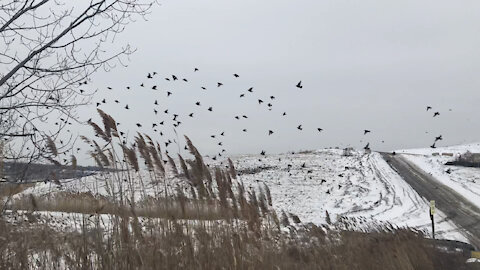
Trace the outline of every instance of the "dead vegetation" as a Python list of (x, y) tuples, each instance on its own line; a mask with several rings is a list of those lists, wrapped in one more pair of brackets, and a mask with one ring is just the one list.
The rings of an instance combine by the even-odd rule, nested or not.
[[(461, 254), (444, 252), (433, 247), (421, 233), (408, 230), (387, 228), (370, 233), (358, 233), (339, 230), (343, 224), (321, 226), (305, 225), (293, 214), (283, 213), (280, 218), (272, 209), (273, 202), (268, 186), (264, 185), (247, 191), (230, 160), (228, 169), (206, 167), (201, 155), (189, 138), (185, 137), (192, 157), (188, 159), (178, 156), (178, 163), (171, 157), (161, 152), (160, 145), (144, 134), (137, 134), (134, 145), (117, 144), (113, 142), (118, 135), (113, 119), (101, 111), (104, 129), (92, 124), (95, 131), (106, 145), (84, 138), (92, 147), (91, 155), (99, 166), (115, 169), (104, 178), (109, 196), (100, 196), (88, 193), (57, 192), (47, 196), (16, 196), (6, 205), (8, 211), (0, 221), (0, 269), (341, 269), (462, 269), (465, 261)], [(38, 211), (69, 213), (79, 213), (79, 219), (71, 220), (66, 216), (61, 222), (74, 229), (59, 229), (58, 222), (49, 222), (44, 213)], [(136, 180), (142, 185), (148, 180), (158, 185), (154, 196), (147, 194), (145, 189), (138, 191), (134, 188)], [(140, 160), (144, 161), (150, 179), (144, 179), (139, 171), (143, 169)], [(174, 187), (168, 182), (182, 178), (182, 183)]]

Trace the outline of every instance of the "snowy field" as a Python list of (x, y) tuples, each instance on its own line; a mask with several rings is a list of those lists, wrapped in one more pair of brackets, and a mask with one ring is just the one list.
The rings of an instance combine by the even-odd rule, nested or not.
[[(430, 174), (443, 184), (453, 189), (463, 196), (468, 200), (480, 208), (480, 168), (473, 168), (457, 166), (447, 166), (445, 163), (453, 160), (460, 155), (465, 153), (468, 151), (472, 153), (480, 153), (480, 143), (470, 144), (436, 148), (401, 150), (396, 153), (402, 153), (402, 156), (412, 163), (426, 172)], [(441, 154), (453, 154), (453, 156), (446, 156)]]
[[(253, 187), (259, 183), (266, 183), (271, 190), (276, 210), (297, 214), (303, 222), (312, 222), (317, 224), (326, 223), (326, 210), (333, 221), (337, 216), (352, 217), (362, 221), (365, 227), (388, 223), (398, 226), (407, 226), (426, 231), (430, 229), (430, 220), (428, 215), (429, 203), (418, 195), (383, 159), (378, 153), (367, 154), (362, 151), (352, 151), (348, 157), (344, 155), (343, 150), (327, 149), (303, 154), (292, 154), (274, 155), (265, 157), (253, 156), (245, 156), (239, 157), (234, 160), (238, 172), (244, 172), (240, 177), (247, 186)], [(437, 218), (438, 237), (467, 241), (451, 221), (446, 221), (443, 214), (439, 212)]]
[[(430, 221), (428, 214), (429, 205), (427, 201), (419, 196), (383, 159), (378, 153), (366, 153), (362, 151), (351, 151), (346, 156), (343, 150), (333, 149), (326, 149), (317, 151), (303, 153), (260, 156), (256, 155), (239, 156), (232, 158), (239, 175), (238, 180), (243, 181), (247, 188), (256, 188), (265, 184), (270, 188), (274, 207), (279, 213), (283, 211), (297, 215), (303, 223), (311, 222), (318, 224), (325, 224), (327, 210), (333, 223), (340, 217), (350, 220), (356, 220), (355, 229), (364, 230), (372, 229), (380, 225), (390, 224), (401, 227), (408, 226), (429, 233)], [(32, 194), (39, 196), (50, 196), (62, 191), (77, 192), (89, 192), (95, 195), (116, 196), (121, 188), (117, 185), (122, 182), (123, 189), (132, 182), (127, 179), (120, 181), (106, 181), (109, 177), (105, 174), (63, 181), (61, 186), (51, 183), (39, 183), (34, 187), (27, 189), (16, 196)], [(146, 195), (163, 195), (164, 184), (149, 180), (148, 171), (134, 177), (143, 178), (143, 181), (134, 181), (135, 196), (139, 198)], [(443, 214), (438, 211), (436, 222), (437, 237), (441, 238), (467, 241), (454, 224), (444, 218)], [(186, 180), (170, 177), (168, 189), (174, 190)], [(62, 214), (56, 213), (50, 219), (62, 224)], [(225, 165), (226, 163), (205, 158), (207, 164)]]

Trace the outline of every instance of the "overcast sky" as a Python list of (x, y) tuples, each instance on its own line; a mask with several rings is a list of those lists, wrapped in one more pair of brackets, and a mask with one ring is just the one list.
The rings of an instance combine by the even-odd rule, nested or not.
[[(394, 1), (366, 0), (360, 1), (326, 0), (254, 0), (177, 0), (162, 1), (145, 22), (139, 21), (129, 26), (118, 40), (118, 44), (127, 41), (139, 50), (131, 57), (127, 68), (119, 67), (108, 73), (100, 72), (93, 77), (89, 87), (100, 89), (94, 102), (106, 98), (108, 103), (100, 107), (119, 121), (121, 129), (133, 133), (137, 122), (145, 126), (139, 130), (152, 134), (151, 123), (165, 120), (167, 126), (159, 129), (173, 139), (170, 119), (177, 113), (182, 124), (177, 130), (179, 135), (188, 134), (203, 154), (215, 154), (223, 148), (230, 154), (255, 153), (265, 150), (269, 153), (337, 146), (362, 148), (368, 141), (373, 150), (388, 150), (417, 147), (428, 147), (439, 134), (443, 135), (442, 145), (480, 141), (480, 1)], [(79, 110), (86, 120), (96, 113), (94, 105)], [(168, 82), (162, 78), (172, 74), (189, 81)], [(270, 95), (276, 96), (271, 112), (266, 107)], [(159, 91), (140, 88), (142, 81), (147, 86), (158, 85)], [(160, 73), (153, 80), (146, 80), (146, 74), (153, 71)], [(219, 140), (209, 137), (224, 130), (226, 135)], [(254, 91), (241, 100), (239, 95), (254, 86)], [(154, 100), (159, 102), (157, 117), (153, 114)], [(235, 115), (247, 115), (249, 119), (235, 120)], [(363, 129), (369, 129), (373, 133), (363, 136)], [(294, 87), (300, 79), (304, 89)], [(440, 117), (432, 118), (434, 111), (440, 111)], [(259, 97), (266, 102), (260, 106), (256, 101)], [(224, 83), (222, 87), (216, 88), (217, 81)], [(170, 91), (174, 94), (167, 98), (165, 92)], [(241, 77), (233, 78), (232, 73), (238, 73)], [(268, 137), (268, 129), (276, 132)], [(122, 109), (128, 103), (131, 110)], [(303, 132), (296, 128), (302, 123)], [(113, 87), (112, 91), (106, 90), (107, 85)], [(425, 111), (428, 104), (433, 111)], [(198, 100), (203, 106), (194, 106)], [(194, 119), (187, 117), (193, 111)], [(317, 127), (325, 129), (318, 134)], [(169, 108), (168, 116), (162, 111)], [(163, 141), (157, 132), (156, 139)], [(206, 109), (213, 106), (213, 113)], [(192, 72), (196, 66), (200, 72)], [(173, 152), (176, 146), (167, 148)], [(223, 147), (216, 144), (223, 141)]]

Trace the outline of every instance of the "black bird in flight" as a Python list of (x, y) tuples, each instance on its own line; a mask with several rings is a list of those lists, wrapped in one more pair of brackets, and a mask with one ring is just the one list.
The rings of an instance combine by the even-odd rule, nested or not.
[(96, 105), (97, 107), (101, 105), (101, 103), (97, 102)]
[(162, 121), (158, 124), (163, 125), (164, 125), (164, 121)]
[(215, 138), (216, 136), (215, 135), (211, 135), (211, 138)]
[(431, 106), (427, 106), (426, 111), (428, 111), (433, 108)]
[(152, 124), (152, 128), (156, 127), (157, 125), (158, 124), (154, 123)]
[(221, 146), (222, 146), (222, 142), (219, 142), (218, 145)]
[(193, 119), (193, 113), (191, 113), (190, 112), (189, 117), (192, 117)]
[(80, 93), (84, 93), (85, 90), (80, 89)]
[(364, 130), (364, 135), (365, 135), (371, 132), (370, 130)]
[(173, 114), (174, 118), (173, 116), (173, 121), (176, 121), (176, 118), (179, 116), (177, 114)]
[(194, 103), (198, 106), (200, 106), (202, 104), (199, 102)]
[(245, 94), (241, 94), (240, 97), (241, 98), (245, 96)]
[(270, 96), (270, 99), (274, 100), (276, 98), (274, 96)]
[(253, 87), (252, 87), (247, 90), (249, 92), (253, 92)]
[(165, 80), (170, 81), (170, 78), (166, 77)]
[(199, 71), (199, 69), (197, 68), (195, 68), (194, 71), (195, 72)]
[(239, 77), (239, 75), (235, 73), (235, 74), (232, 75), (237, 78)]
[(172, 95), (172, 93), (168, 91), (167, 92), (167, 97), (171, 95)]
[(157, 75), (157, 71), (156, 73), (154, 70), (153, 75)]
[(260, 154), (263, 156), (267, 155), (266, 154), (266, 153), (263, 149)]
[(204, 87), (200, 87), (204, 90), (206, 90), (206, 88)]
[(144, 83), (140, 83), (142, 84), (139, 86), (144, 87)]
[(263, 100), (259, 99), (258, 98), (258, 102), (259, 104), (263, 103)]
[(370, 150), (369, 143), (367, 143), (367, 145), (363, 148), (366, 150)]
[(241, 131), (246, 132), (247, 132), (247, 129), (244, 129)]
[(151, 74), (152, 73), (148, 73), (147, 77), (148, 79), (152, 79), (153, 78)]
[(157, 114), (158, 114), (158, 112), (155, 108), (154, 110), (154, 113)]
[(102, 102), (103, 103), (105, 104), (106, 103), (106, 99), (103, 99)]
[(125, 109), (129, 110), (127, 109), (129, 109), (128, 103), (125, 107)]
[(217, 82), (217, 87), (219, 87), (223, 85), (223, 83)]
[(119, 103), (119, 101), (118, 100), (114, 100), (115, 103)]
[(285, 111), (282, 115), (285, 116), (287, 115)]
[(128, 86), (125, 88), (128, 90), (130, 90), (130, 87)]
[(442, 140), (443, 140), (443, 139), (442, 135), (439, 135), (439, 136), (435, 138), (435, 142)]
[(157, 90), (157, 86), (155, 84), (153, 87), (152, 85), (152, 90)]
[(248, 117), (246, 115), (242, 115), (243, 118), (247, 119)]
[(434, 117), (439, 116), (441, 114), (439, 112), (435, 112), (433, 116)]
[(136, 123), (137, 128), (138, 127), (142, 127), (143, 126), (139, 123)]
[(154, 102), (154, 105), (158, 105), (158, 101), (156, 99)]
[(183, 79), (184, 82), (188, 82), (188, 80), (184, 78)]
[(318, 132), (320, 132), (324, 130), (321, 128), (317, 128)]
[(168, 109), (163, 112), (166, 114), (168, 114)]
[(239, 116), (235, 116), (236, 119), (239, 120)]
[(300, 84), (302, 84), (302, 81), (299, 81), (297, 85), (296, 86), (296, 87), (301, 89), (302, 88), (304, 87)]
[(272, 135), (274, 132), (271, 130), (269, 130), (268, 135)]
[(177, 77), (174, 75), (172, 75), (173, 80), (177, 80)]
[(112, 90), (112, 87), (107, 87), (107, 89)]
[(299, 125), (297, 128), (297, 129), (302, 130), (303, 130), (302, 125)]
[(210, 107), (209, 106), (208, 111), (213, 111), (213, 109), (214, 108)]

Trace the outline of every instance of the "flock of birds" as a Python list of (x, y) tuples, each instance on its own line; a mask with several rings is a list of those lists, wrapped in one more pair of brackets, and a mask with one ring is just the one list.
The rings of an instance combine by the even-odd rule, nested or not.
[[(170, 115), (170, 121), (166, 121), (164, 120), (151, 122), (151, 129), (162, 137), (166, 134), (159, 128), (167, 128), (170, 123), (176, 135), (177, 134), (176, 129), (184, 122), (180, 120), (182, 117), (195, 118), (195, 112), (191, 112), (186, 115), (182, 115), (167, 108), (160, 109), (160, 105), (158, 100), (152, 100), (152, 111), (153, 115), (152, 119), (156, 119), (159, 114)], [(149, 72), (146, 76), (146, 81), (140, 83), (137, 85), (141, 88), (151, 89), (153, 91), (160, 91), (159, 85), (155, 83), (154, 79), (160, 75), (156, 72)], [(276, 97), (271, 94), (267, 100), (256, 98), (259, 105), (266, 104), (267, 109), (271, 111), (273, 107)], [(168, 77), (164, 77), (164, 80), (172, 82), (177, 81), (189, 82), (188, 78), (181, 78), (176, 75), (169, 75)], [(130, 110), (132, 109), (128, 102), (122, 102), (118, 99), (114, 99), (113, 102), (120, 105), (126, 110)], [(167, 147), (172, 144), (179, 144), (175, 138), (165, 138), (164, 145)], [(244, 98), (249, 94), (254, 93), (254, 87), (250, 87), (238, 96), (240, 98)], [(99, 107), (110, 102), (106, 97), (96, 102), (96, 107)], [(220, 133), (210, 135), (211, 139), (220, 138), (225, 135), (225, 131), (221, 131)], [(224, 147), (211, 159), (215, 160), (227, 151)], [(234, 115), (235, 120), (247, 119), (249, 118), (246, 114)], [(120, 134), (125, 144), (127, 139), (127, 134), (120, 130)], [(139, 128), (143, 128), (146, 124), (138, 121), (135, 125)], [(174, 93), (165, 90), (165, 97), (167, 98), (171, 97)], [(265, 131), (268, 136), (275, 134), (274, 130), (269, 129)], [(295, 86), (296, 88), (301, 89), (303, 88), (302, 81), (299, 81)], [(203, 105), (201, 101), (196, 101), (194, 105), (197, 107), (202, 107)], [(212, 112), (214, 111), (213, 106), (205, 106), (207, 111)], [(300, 131), (304, 130), (304, 126), (300, 124), (295, 128)], [(218, 88), (224, 85), (222, 82), (217, 82), (216, 87)], [(323, 128), (317, 127), (316, 132), (323, 132)], [(218, 140), (217, 145), (219, 146), (223, 146), (223, 142)], [(241, 76), (234, 72), (233, 77), (238, 78)], [(111, 91), (115, 89), (108, 85), (107, 90)], [(126, 86), (126, 90), (133, 89), (133, 86)], [(287, 116), (287, 112), (283, 111), (280, 115)], [(199, 87), (206, 92), (207, 88), (204, 86)], [(243, 128), (241, 132), (248, 132), (247, 128)], [(260, 154), (264, 156), (266, 153), (263, 149)], [(199, 72), (199, 68), (194, 68), (194, 72)], [(365, 134), (369, 133), (369, 130), (365, 130)], [(188, 146), (183, 146), (186, 151)], [(117, 125), (122, 124), (117, 122)]]
[[(178, 140), (178, 136), (168, 138), (161, 129), (167, 128), (171, 125), (176, 136), (177, 134), (176, 129), (185, 122), (181, 119), (188, 118), (195, 118), (196, 111), (192, 111), (184, 115), (167, 108), (161, 108), (160, 104), (158, 100), (151, 100), (151, 111), (153, 115), (151, 119), (158, 119), (159, 114), (165, 116), (159, 121), (153, 121), (148, 124), (141, 122), (137, 122), (136, 125), (138, 128), (147, 127), (151, 123), (151, 129), (163, 138), (166, 149), (172, 144), (176, 144), (180, 152), (180, 148)], [(137, 86), (125, 86), (126, 90), (140, 87), (154, 91), (160, 91), (160, 87), (156, 80), (160, 75), (156, 72), (149, 72), (145, 77), (145, 81), (139, 82)], [(211, 158), (215, 160), (223, 155), (227, 151), (221, 139), (225, 134), (225, 130), (215, 134), (211, 134), (210, 138), (219, 140), (216, 143), (219, 147), (218, 153)], [(273, 94), (266, 99), (255, 97), (259, 105), (266, 105), (266, 108), (271, 111), (274, 105), (276, 98)], [(182, 78), (176, 75), (170, 75), (163, 78), (166, 81), (172, 82), (176, 81), (188, 83), (190, 81), (186, 78)], [(203, 107), (209, 112), (214, 112), (214, 106), (205, 106), (199, 99), (191, 106), (199, 109)], [(132, 109), (128, 102), (122, 102), (118, 99), (113, 99), (113, 103), (120, 105), (125, 110), (130, 110)], [(255, 92), (253, 87), (249, 87), (238, 96), (242, 99)], [(96, 102), (96, 106), (99, 107), (110, 102), (106, 97)], [(442, 135), (436, 137), (430, 148), (435, 148), (438, 141), (443, 140)], [(246, 119), (250, 118), (245, 114), (239, 114), (233, 117), (237, 120)], [(165, 92), (165, 98), (169, 98), (175, 94), (171, 91), (161, 90)], [(120, 134), (125, 144), (127, 140), (127, 134), (120, 130)], [(273, 135), (276, 131), (266, 128), (265, 132), (268, 136)], [(295, 127), (299, 132), (304, 130), (304, 125), (300, 123)], [(303, 89), (302, 80), (295, 85), (291, 84), (298, 89)], [(320, 127), (315, 127), (316, 133), (320, 133), (325, 130)], [(217, 82), (214, 87), (219, 88), (225, 85), (221, 82)], [(373, 131), (365, 129), (362, 134), (366, 136)], [(363, 149), (370, 150), (370, 142), (367, 142)], [(433, 115), (434, 118), (440, 116), (440, 112), (436, 111)], [(235, 72), (232, 77), (236, 79), (241, 76)], [(266, 151), (263, 150), (259, 153), (263, 156), (266, 156)], [(204, 91), (208, 91), (206, 86), (199, 86)], [(199, 68), (193, 68), (194, 73), (199, 72)], [(110, 91), (115, 90), (108, 85), (107, 90)], [(283, 111), (280, 116), (286, 116), (287, 112)], [(427, 111), (433, 110), (431, 106), (427, 106)], [(247, 128), (243, 128), (241, 132), (248, 132)], [(183, 148), (187, 151), (187, 145)], [(113, 96), (110, 92), (110, 96)]]

